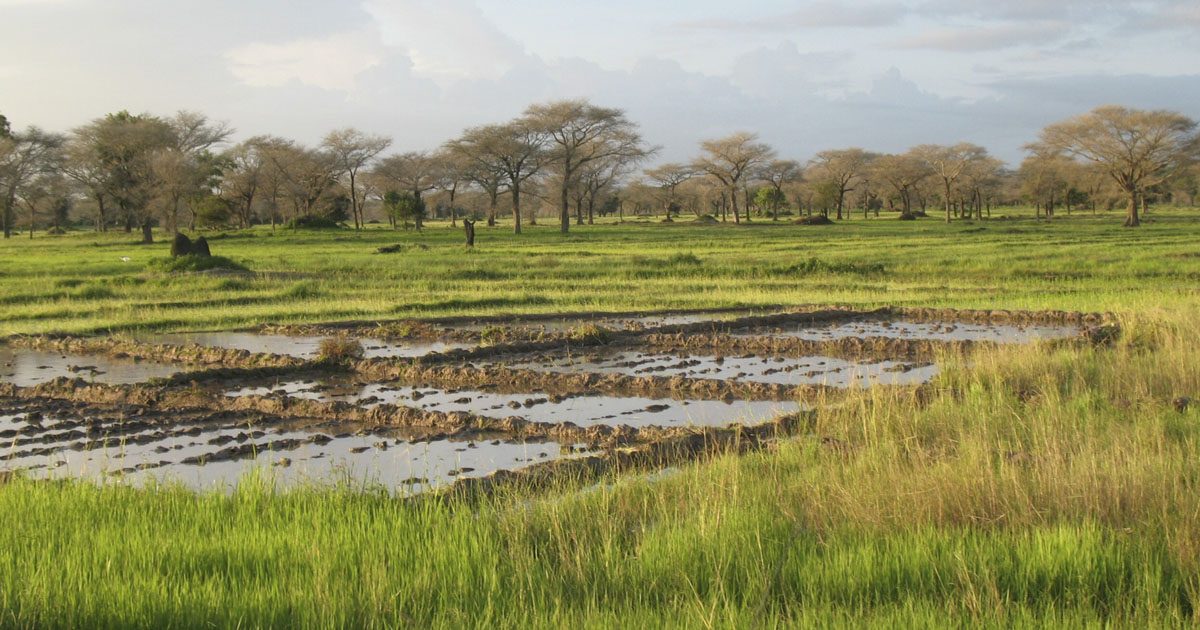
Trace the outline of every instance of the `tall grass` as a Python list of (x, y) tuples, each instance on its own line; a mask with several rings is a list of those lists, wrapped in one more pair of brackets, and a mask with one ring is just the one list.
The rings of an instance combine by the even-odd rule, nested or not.
[(820, 409), (806, 434), (756, 453), (682, 465), (674, 475), (614, 477), (596, 485), (566, 478), (549, 491), (529, 493), (517, 488), (486, 498), (423, 497), (405, 501), (377, 492), (330, 488), (273, 490), (267, 479), (250, 478), (230, 494), (11, 480), (0, 491), (0, 625), (11, 627), (395, 627), (612, 627), (758, 627), (849, 624), (858, 627), (1173, 627), (1194, 626), (1200, 582), (1200, 412), (1175, 410), (1170, 400), (1200, 389), (1200, 345), (1191, 334), (1200, 314), (1130, 321), (1124, 337), (1109, 347), (1039, 345), (993, 347), (947, 367), (924, 396), (903, 395), (886, 388), (856, 389), (843, 404)]

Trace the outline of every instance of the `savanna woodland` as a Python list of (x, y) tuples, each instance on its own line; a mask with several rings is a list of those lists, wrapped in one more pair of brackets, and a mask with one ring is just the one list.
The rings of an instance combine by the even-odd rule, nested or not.
[(234, 142), (235, 130), (198, 112), (106, 114), (63, 134), (0, 119), (0, 439), (0, 628), (165, 627), (1196, 627), (1200, 620), (1200, 146), (1195, 121), (1177, 112), (1106, 106), (1045, 126), (1013, 166), (974, 144), (920, 144), (901, 154), (814, 146), (811, 159), (777, 154), (769, 139), (744, 131), (702, 141), (689, 162), (664, 162), (624, 111), (572, 99), (531, 105), (516, 119), (469, 128), (430, 152), (355, 128), (333, 129), (316, 147), (265, 134)]

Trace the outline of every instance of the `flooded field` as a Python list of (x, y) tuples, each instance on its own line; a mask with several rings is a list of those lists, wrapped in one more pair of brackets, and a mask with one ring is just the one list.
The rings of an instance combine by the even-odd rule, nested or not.
[(495, 418), (518, 416), (531, 421), (551, 424), (568, 422), (581, 426), (612, 424), (640, 427), (655, 426), (725, 426), (735, 422), (748, 425), (757, 424), (782, 414), (797, 412), (801, 407), (793, 402), (654, 398), (635, 396), (608, 396), (594, 392), (582, 392), (567, 396), (533, 392), (505, 393), (466, 389), (443, 389), (394, 383), (359, 383), (333, 378), (326, 380), (302, 380), (266, 385), (244, 387), (224, 392), (226, 396), (236, 397), (253, 395), (287, 397), (328, 402), (340, 401), (367, 408), (385, 404), (401, 405), (449, 413), (460, 412)]
[(110, 357), (99, 355), (77, 355), (15, 348), (0, 345), (0, 381), (23, 387), (44, 383), (60, 377), (79, 378), (98, 383), (137, 383), (160, 377), (167, 377), (182, 370), (178, 367), (149, 361)]
[(247, 418), (165, 424), (145, 421), (83, 420), (71, 415), (45, 416), (36, 412), (0, 415), (0, 457), (9, 469), (19, 468), (36, 477), (59, 478), (117, 479), (139, 485), (154, 482), (178, 482), (197, 488), (233, 486), (252, 469), (277, 484), (342, 482), (353, 487), (377, 485), (402, 493), (420, 491), (464, 477), (476, 477), (557, 458), (571, 448), (552, 441), (521, 441), (498, 436), (447, 437), (431, 432), (325, 422)]
[[(285, 355), (305, 359), (314, 359), (318, 357), (320, 344), (324, 336), (299, 336), (245, 332), (201, 332), (197, 333), (175, 333), (140, 336), (139, 341), (152, 344), (195, 345), (248, 351), (254, 353)], [(365, 358), (419, 357), (430, 353), (472, 347), (468, 343), (404, 341), (390, 342), (372, 339), (362, 339)]]
[(831, 357), (815, 356), (798, 358), (754, 355), (722, 356), (693, 354), (686, 356), (662, 352), (645, 352), (615, 348), (606, 348), (596, 351), (540, 353), (515, 357), (506, 364), (511, 367), (569, 373), (625, 374), (749, 381), (790, 385), (806, 384), (825, 385), (837, 387), (917, 384), (929, 381), (938, 372), (934, 364), (886, 360), (872, 360), (855, 361)]
[[(342, 326), (337, 334), (361, 340), (366, 360), (340, 366), (315, 361), (323, 335), (219, 332), (143, 336), (130, 341), (32, 339), (0, 348), (0, 470), (23, 470), (33, 476), (76, 477), (143, 483), (170, 479), (194, 488), (229, 487), (252, 472), (278, 483), (376, 484), (405, 495), (503, 471), (516, 471), (665, 436), (716, 439), (734, 427), (772, 427), (818, 404), (831, 404), (847, 387), (918, 387), (936, 377), (938, 364), (918, 358), (900, 339), (969, 353), (969, 342), (1020, 343), (1077, 336), (1083, 328), (1063, 322), (1018, 324), (912, 320), (839, 310), (778, 314), (745, 310), (584, 319), (542, 318), (456, 322), (458, 331), (503, 326), (522, 332), (507, 339), (535, 339), (538, 332), (561, 333), (591, 322), (610, 329), (612, 336), (582, 344), (568, 335), (550, 334), (536, 343), (491, 346), (467, 355), (443, 352), (476, 347), (457, 333), (440, 338), (402, 339), (375, 335), (383, 327)], [(170, 381), (146, 382), (197, 368), (178, 365), (197, 362), (205, 369)], [(839, 341), (837, 357), (811, 351), (829, 347)], [(423, 332), (444, 324), (418, 323)]]
[(768, 336), (797, 338), (814, 341), (853, 338), (879, 338), (942, 341), (950, 342), (963, 341), (1005, 343), (1030, 343), (1037, 340), (1066, 338), (1079, 334), (1082, 330), (1080, 326), (1039, 324), (985, 324), (954, 322), (911, 322), (889, 319), (868, 319), (845, 322), (836, 322), (821, 326), (800, 324), (784, 327), (760, 328), (738, 331), (735, 336)]

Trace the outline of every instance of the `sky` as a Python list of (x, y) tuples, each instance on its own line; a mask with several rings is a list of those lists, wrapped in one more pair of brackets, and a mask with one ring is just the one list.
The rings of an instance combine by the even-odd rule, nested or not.
[(744, 0), (740, 3), (712, 0), (557, 0), (551, 3), (521, 0), (0, 0), (0, 110), (17, 129), (32, 125), (63, 132), (119, 109), (165, 115), (181, 110), (198, 111), (237, 129), (236, 140), (269, 133), (316, 145), (329, 130), (348, 126), (393, 137), (395, 151), (431, 150), (473, 125), (507, 121), (531, 104), (575, 97), (624, 110), (658, 151), (657, 162), (686, 160), (699, 153), (698, 142), (743, 130), (757, 133), (783, 157), (806, 161), (819, 150), (859, 146), (873, 151), (900, 152), (920, 143), (975, 142), (1015, 167), (1042, 126), (1105, 104), (1173, 110), (1200, 120), (1200, 3), (1195, 0)]

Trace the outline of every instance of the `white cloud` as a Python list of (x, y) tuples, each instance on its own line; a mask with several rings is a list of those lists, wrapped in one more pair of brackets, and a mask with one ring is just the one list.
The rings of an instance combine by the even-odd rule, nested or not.
[(305, 85), (348, 92), (354, 89), (356, 75), (380, 63), (383, 54), (374, 35), (362, 32), (344, 32), (321, 38), (297, 40), (278, 44), (264, 43), (253, 43), (235, 48), (225, 54), (230, 70), (241, 82), (254, 87), (279, 87), (294, 79)]
[(913, 36), (904, 38), (894, 43), (892, 47), (910, 49), (929, 49), (954, 52), (974, 52), (1000, 49), (1061, 38), (1069, 32), (1070, 26), (1057, 22), (1043, 22), (1034, 24), (1000, 24), (987, 26), (935, 29)]
[(469, 0), (367, 0), (362, 8), (373, 17), (385, 45), (405, 51), (412, 61), (414, 74), (445, 83), (456, 80), (499, 77), (521, 63), (527, 56), (522, 46), (504, 34), (488, 21), (474, 2)]

